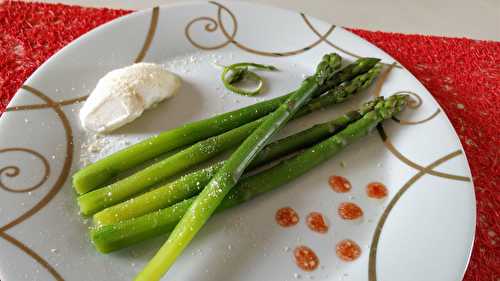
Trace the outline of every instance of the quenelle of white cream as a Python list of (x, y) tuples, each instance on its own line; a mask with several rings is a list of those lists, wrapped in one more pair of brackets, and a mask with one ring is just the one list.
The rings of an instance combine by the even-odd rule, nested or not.
[(176, 75), (168, 71), (159, 65), (152, 63), (137, 63), (129, 66), (111, 71), (101, 78), (80, 111), (80, 118), (82, 126), (87, 130), (99, 133), (108, 133), (140, 117), (144, 111), (164, 100), (175, 95), (180, 87), (181, 83), (181, 79)]

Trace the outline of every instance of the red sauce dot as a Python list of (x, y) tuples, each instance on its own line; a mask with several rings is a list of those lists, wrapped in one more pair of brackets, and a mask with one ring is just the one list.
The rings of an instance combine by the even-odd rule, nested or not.
[(295, 225), (299, 222), (299, 217), (295, 210), (289, 207), (283, 207), (278, 210), (275, 215), (276, 222), (283, 227), (289, 227)]
[(332, 189), (336, 192), (340, 193), (344, 193), (350, 191), (352, 186), (350, 182), (345, 178), (341, 176), (331, 176), (329, 179), (329, 184)]
[(325, 233), (327, 232), (329, 227), (328, 227), (322, 214), (318, 212), (311, 212), (307, 217), (306, 221), (309, 228), (313, 231), (320, 233)]
[(385, 185), (381, 183), (377, 182), (372, 182), (367, 185), (366, 190), (368, 197), (379, 199), (386, 197), (388, 195), (388, 191)]
[(357, 243), (351, 240), (346, 239), (339, 242), (336, 246), (336, 253), (339, 258), (345, 261), (353, 261), (357, 259), (361, 254), (361, 249)]
[(316, 269), (319, 265), (319, 260), (317, 256), (312, 249), (309, 248), (305, 246), (298, 246), (294, 251), (295, 262), (299, 268), (305, 271), (312, 271)]
[(353, 220), (359, 218), (363, 215), (363, 211), (357, 204), (349, 202), (344, 202), (339, 205), (338, 212), (339, 216), (344, 219), (349, 220)]

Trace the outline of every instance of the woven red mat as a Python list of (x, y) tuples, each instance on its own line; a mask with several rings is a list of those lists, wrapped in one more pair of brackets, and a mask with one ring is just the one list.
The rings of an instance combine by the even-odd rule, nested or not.
[[(481, 41), (462, 38), (447, 38), (431, 36), (408, 35), (352, 29), (352, 31), (378, 46), (394, 57), (412, 72), (426, 87), (443, 107), (459, 135), (465, 149), (472, 171), (476, 191), (478, 215), (475, 246), (470, 264), (464, 281), (500, 281), (500, 193), (497, 186), (500, 175), (499, 163), (500, 159), (500, 124), (499, 120), (500, 106), (500, 42)], [(0, 3), (0, 114), (16, 91), (33, 71), (50, 56), (76, 38), (99, 25), (131, 11), (85, 8), (73, 6), (15, 2)]]

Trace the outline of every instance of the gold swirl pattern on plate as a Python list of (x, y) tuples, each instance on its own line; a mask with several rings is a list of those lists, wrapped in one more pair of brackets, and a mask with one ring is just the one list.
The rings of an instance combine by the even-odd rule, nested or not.
[[(329, 45), (333, 48), (347, 55), (358, 59), (363, 57), (332, 43), (328, 38), (329, 34), (321, 35), (319, 31), (313, 26), (307, 17), (304, 13), (300, 13), (301, 16), (308, 27), (320, 38), (321, 42), (323, 42)], [(401, 68), (403, 68), (395, 62), (391, 64), (382, 63), (385, 65), (392, 65), (392, 67)], [(333, 28), (335, 28), (335, 25), (332, 25)]]
[[(58, 117), (64, 129), (66, 141), (66, 153), (61, 171), (56, 181), (45, 196), (32, 207), (13, 220), (0, 227), (0, 236), (12, 244), (31, 257), (47, 270), (57, 281), (64, 280), (58, 272), (46, 261), (34, 251), (24, 244), (6, 233), (7, 230), (19, 224), (35, 214), (43, 208), (50, 202), (63, 186), (69, 175), (73, 158), (73, 133), (69, 121), (60, 104), (59, 104), (40, 91), (24, 84), (21, 88), (36, 96), (44, 101), (48, 107), (54, 111)], [(38, 156), (44, 159), (41, 154), (30, 149), (22, 148), (10, 148), (1, 150), (4, 152), (11, 151), (25, 151)], [(43, 163), (47, 166), (45, 178), (40, 184), (40, 186), (44, 183), (50, 174), (50, 169), (47, 161)], [(19, 173), (19, 169), (14, 169), (13, 166), (8, 166), (10, 171), (9, 176), (13, 176)], [(3, 169), (4, 173), (7, 170)], [(39, 186), (35, 186), (37, 189)]]
[[(421, 120), (415, 121), (405, 120), (395, 117), (391, 119), (393, 120), (400, 124), (405, 125), (415, 125), (427, 122), (437, 116), (441, 111), (438, 107), (433, 114)], [(413, 92), (409, 91), (399, 91), (392, 94), (408, 94), (416, 98), (411, 100), (413, 101), (408, 104), (408, 108), (415, 109), (419, 108), (422, 104), (423, 102), (421, 97), (417, 94)]]
[(382, 124), (377, 125), (377, 130), (384, 144), (389, 151), (402, 162), (407, 165), (419, 171), (424, 171), (425, 169), (427, 174), (444, 178), (462, 181), (466, 181), (467, 183), (471, 179), (468, 177), (457, 175), (436, 171), (432, 169), (429, 170), (422, 166), (414, 162), (405, 156), (400, 152), (396, 148), (392, 143), (386, 133), (384, 129)]
[(73, 133), (68, 119), (61, 106), (40, 91), (32, 87), (24, 85), (20, 88), (38, 97), (44, 101), (57, 115), (64, 129), (66, 142), (66, 151), (62, 169), (56, 181), (47, 194), (33, 207), (12, 221), (0, 227), (0, 231), (5, 231), (18, 224), (35, 214), (52, 200), (52, 199), (62, 187), (68, 177), (73, 157)]
[(44, 168), (44, 174), (42, 178), (34, 185), (30, 187), (15, 188), (9, 187), (3, 182), (2, 178), (4, 175), (8, 177), (18, 177), (21, 173), (21, 169), (17, 166), (12, 165), (0, 168), (0, 188), (6, 191), (16, 193), (20, 193), (29, 192), (34, 190), (38, 188), (44, 184), (48, 178), (50, 174), (50, 168), (48, 160), (41, 154), (31, 149), (19, 147), (12, 148), (0, 149), (0, 153), (17, 152), (23, 152), (31, 154), (34, 158), (38, 158), (43, 164)]
[(142, 47), (140, 51), (136, 57), (133, 63), (137, 63), (143, 61), (143, 60), (146, 55), (146, 54), (150, 47), (154, 37), (158, 23), (160, 10), (159, 7), (154, 7), (152, 10), (151, 20), (150, 21), (150, 25), (145, 39)]
[[(413, 177), (409, 179), (390, 201), (387, 207), (384, 211), (376, 226), (370, 247), (368, 273), (369, 281), (377, 281), (377, 274), (376, 269), (378, 244), (381, 233), (390, 213), (399, 200), (408, 189), (419, 179), (427, 174), (453, 180), (469, 182), (472, 180), (468, 177), (435, 171), (435, 168), (453, 158), (462, 154), (462, 150), (457, 150), (440, 158), (429, 165), (424, 167), (411, 160), (400, 152), (392, 143), (390, 139), (387, 135), (382, 124), (378, 124), (377, 130), (386, 148), (397, 158), (402, 162), (418, 171)], [(381, 73), (375, 86), (373, 95), (376, 97), (381, 95), (383, 84), (396, 64), (392, 64)], [(428, 117), (418, 121), (410, 121), (393, 118), (397, 123), (403, 125), (415, 125), (424, 123), (430, 121), (440, 113), (439, 107), (433, 114)], [(419, 108), (423, 103), (422, 98), (416, 93), (409, 91), (399, 91), (393, 94), (400, 94), (405, 93), (411, 95), (414, 99), (409, 103), (408, 108), (415, 109)]]
[[(156, 32), (157, 27), (159, 19), (159, 15), (160, 11), (159, 7), (154, 7), (152, 10), (149, 28), (142, 46), (134, 61), (136, 63), (143, 61), (151, 45)], [(50, 108), (50, 106), (44, 102), (40, 104), (36, 104), (15, 106), (6, 108), (5, 112), (14, 111), (18, 111), (39, 109)], [(84, 101), (88, 98), (88, 94), (83, 96), (59, 101), (54, 101), (54, 103), (60, 106), (72, 105)]]
[[(403, 154), (395, 147), (386, 133), (382, 124), (378, 124), (377, 130), (386, 148), (398, 159), (405, 164), (417, 170), (421, 171), (425, 170), (425, 168), (411, 160)], [(395, 66), (395, 64), (391, 64), (381, 73), (374, 87), (373, 95), (377, 97), (381, 95), (383, 85), (389, 76), (391, 71)], [(425, 172), (431, 175), (461, 181), (471, 181), (468, 177), (431, 170)], [(410, 91), (399, 91), (392, 94), (400, 94), (405, 93), (415, 97), (409, 102), (408, 108), (414, 109), (418, 108), (422, 105), (423, 101), (419, 95)], [(437, 109), (431, 116), (418, 121), (408, 121), (395, 118), (399, 124), (406, 125), (414, 125), (423, 123), (431, 120), (439, 114), (441, 110)]]
[[(43, 103), (41, 104), (37, 104), (25, 105), (15, 106), (7, 108), (6, 108), (5, 112), (16, 111), (30, 110), (41, 109), (50, 108), (49, 104)], [(70, 105), (84, 101), (87, 99), (88, 95), (87, 95), (76, 98), (64, 100), (57, 102), (54, 101), (54, 103), (60, 106)]]
[[(376, 83), (374, 87), (373, 96), (377, 97), (381, 95), (383, 85), (393, 68), (396, 67), (396, 62), (387, 66), (382, 72), (379, 76)], [(427, 117), (421, 120), (416, 121), (404, 120), (396, 117), (392, 118), (395, 122), (404, 125), (414, 125), (424, 123), (431, 120), (438, 115), (441, 111), (438, 107), (434, 113)], [(416, 109), (420, 107), (423, 103), (422, 98), (417, 94), (411, 91), (398, 91), (392, 94), (408, 94), (415, 99), (411, 99), (407, 107), (411, 109)]]
[[(216, 5), (218, 7), (217, 12), (217, 19), (204, 16), (193, 19), (186, 25), (185, 30), (186, 37), (191, 44), (197, 48), (204, 50), (213, 50), (222, 48), (230, 44), (232, 44), (241, 49), (250, 53), (264, 56), (277, 57), (281, 57), (290, 56), (302, 53), (313, 48), (322, 42), (324, 37), (326, 37), (334, 30), (335, 26), (331, 26), (325, 34), (319, 36), (320, 38), (314, 42), (311, 43), (305, 47), (295, 50), (280, 52), (268, 52), (251, 48), (239, 42), (235, 39), (238, 29), (238, 22), (236, 17), (233, 12), (221, 4), (216, 2), (210, 1), (209, 3)], [(216, 45), (210, 46), (203, 45), (195, 41), (190, 34), (190, 30), (193, 25), (199, 22), (206, 22), (204, 29), (208, 32), (216, 32), (219, 28), (226, 39), (226, 41)], [(232, 24), (232, 30), (228, 31), (227, 27), (224, 24), (222, 18), (223, 12), (230, 16)]]
[[(56, 114), (61, 122), (65, 133), (66, 143), (66, 151), (62, 169), (55, 182), (46, 195), (31, 208), (13, 220), (0, 227), (0, 237), (7, 241), (29, 256), (49, 272), (56, 281), (64, 281), (64, 278), (41, 256), (28, 246), (10, 235), (6, 233), (7, 230), (21, 223), (41, 210), (50, 202), (63, 186), (69, 175), (73, 158), (73, 132), (69, 121), (66, 115), (62, 109), (63, 106), (75, 104), (86, 100), (87, 96), (83, 96), (59, 101), (55, 101), (39, 90), (27, 85), (22, 85), (22, 89), (43, 100), (43, 103), (37, 104), (15, 106), (7, 108), (4, 112), (11, 112), (42, 109), (52, 109)], [(0, 168), (0, 188), (6, 191), (19, 193), (32, 191), (40, 187), (46, 182), (50, 175), (50, 166), (48, 161), (42, 154), (31, 149), (16, 147), (0, 149), (0, 154), (10, 152), (26, 152), (41, 160), (45, 169), (42, 179), (32, 187), (15, 188), (9, 187), (2, 181), (2, 176), (13, 177), (19, 176), (22, 171), (19, 167), (12, 165)], [(142, 47), (133, 62), (139, 62), (143, 60), (152, 43), (158, 22), (159, 16), (159, 7), (154, 7), (152, 12), (149, 29)]]
[(0, 237), (9, 242), (18, 248), (32, 258), (50, 273), (54, 279), (54, 280), (59, 281), (64, 281), (64, 278), (59, 274), (55, 268), (50, 265), (47, 261), (34, 251), (28, 246), (16, 239), (10, 235), (2, 231), (0, 231)]
[(387, 207), (384, 211), (376, 226), (374, 234), (371, 243), (369, 257), (368, 276), (369, 281), (377, 281), (377, 273), (376, 269), (377, 257), (377, 250), (380, 237), (383, 228), (387, 220), (390, 213), (401, 198), (404, 194), (412, 185), (426, 174), (427, 174), (435, 168), (449, 160), (462, 154), (462, 150), (457, 150), (440, 158), (429, 165), (425, 167), (408, 180), (390, 201)]
[[(272, 57), (283, 57), (296, 55), (307, 51), (313, 48), (323, 42), (329, 45), (333, 48), (349, 56), (356, 58), (361, 58), (361, 56), (332, 43), (328, 38), (333, 32), (336, 27), (335, 25), (331, 25), (327, 31), (322, 35), (312, 24), (304, 13), (300, 13), (300, 15), (306, 25), (314, 34), (318, 36), (317, 40), (300, 49), (278, 52), (270, 52), (254, 49), (243, 44), (235, 39), (238, 29), (238, 22), (234, 13), (222, 4), (212, 1), (208, 2), (216, 6), (217, 6), (217, 15), (216, 19), (206, 16), (197, 17), (188, 22), (185, 28), (185, 35), (188, 41), (194, 46), (199, 49), (206, 50), (214, 50), (226, 47), (227, 45), (232, 44), (240, 49), (253, 54)], [(225, 42), (210, 46), (204, 45), (196, 41), (192, 36), (190, 30), (195, 23), (205, 23), (204, 27), (205, 31), (212, 33), (220, 29), (221, 33), (225, 38)], [(232, 29), (229, 31), (222, 19), (223, 12), (224, 13), (230, 16)], [(400, 68), (402, 67), (394, 63), (394, 67)]]

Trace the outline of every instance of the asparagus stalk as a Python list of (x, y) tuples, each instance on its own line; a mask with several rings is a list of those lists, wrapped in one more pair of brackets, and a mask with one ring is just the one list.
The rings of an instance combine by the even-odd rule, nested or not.
[(283, 127), (301, 107), (309, 101), (318, 90), (335, 76), (335, 72), (331, 70), (330, 59), (331, 55), (326, 55), (318, 67), (315, 75), (304, 80), (300, 88), (263, 121), (261, 125), (239, 146), (214, 176), (192, 204), (174, 229), (171, 235), (156, 254), (136, 277), (136, 281), (154, 281), (159, 280), (173, 264), (197, 233), (211, 216), (229, 192), (237, 183), (246, 168), (267, 143), (269, 139)]
[[(408, 95), (395, 95), (376, 105), (373, 111), (368, 112), (363, 118), (351, 124), (345, 129), (324, 141), (275, 166), (258, 174), (244, 178), (236, 186), (225, 198), (216, 211), (221, 211), (249, 200), (263, 193), (277, 188), (295, 179), (338, 153), (346, 146), (365, 136), (369, 131), (383, 120), (390, 118), (404, 109), (407, 102)], [(171, 232), (194, 201), (195, 197), (185, 200), (170, 207), (147, 214), (143, 216), (108, 225), (93, 228), (89, 231), (91, 239), (97, 250), (103, 253), (112, 252), (153, 237)]]
[[(111, 181), (116, 176), (138, 165), (161, 155), (174, 149), (189, 145), (199, 141), (225, 132), (267, 115), (272, 112), (293, 94), (293, 92), (286, 95), (262, 102), (246, 107), (209, 118), (189, 123), (173, 129), (164, 132), (140, 142), (108, 156), (82, 169), (73, 175), (73, 184), (74, 188), (78, 194), (82, 194), (103, 186)], [(362, 59), (357, 61), (351, 66), (353, 76), (345, 75), (332, 82), (340, 83), (348, 80), (357, 74), (365, 72), (372, 67), (370, 59)], [(331, 57), (331, 68), (340, 67), (341, 63), (341, 57), (337, 55)], [(318, 96), (328, 89), (325, 84), (325, 88), (314, 92), (314, 96)], [(359, 63), (360, 67), (356, 67)]]
[[(107, 208), (97, 213), (93, 217), (95, 225), (102, 225), (116, 223), (120, 221), (136, 217), (161, 209), (198, 194), (214, 175), (222, 165), (223, 161), (216, 164), (205, 169), (193, 172), (182, 177), (175, 181), (162, 186), (121, 203)], [(361, 118), (364, 114), (373, 109), (376, 103), (381, 102), (382, 97), (366, 103), (359, 110), (349, 112), (331, 121), (316, 125), (308, 129), (282, 139), (268, 145), (260, 152), (249, 166), (249, 168), (258, 166), (272, 161), (293, 152), (310, 146), (336, 133), (351, 123)], [(356, 88), (357, 91), (362, 88)]]
[[(126, 178), (99, 189), (90, 192), (80, 196), (77, 200), (82, 214), (87, 215), (91, 215), (105, 208), (126, 200), (159, 182), (204, 161), (212, 158), (231, 148), (235, 147), (239, 144), (247, 137), (264, 121), (265, 117), (256, 120), (217, 136), (206, 139), (195, 144)], [(353, 80), (345, 82), (333, 89), (329, 91), (324, 95), (313, 100), (307, 105), (299, 110), (294, 118), (300, 117), (320, 108), (324, 108), (333, 104), (342, 102), (351, 96), (355, 94), (358, 90), (366, 88), (373, 81), (380, 71), (380, 66), (376, 65), (366, 73), (356, 76)]]

